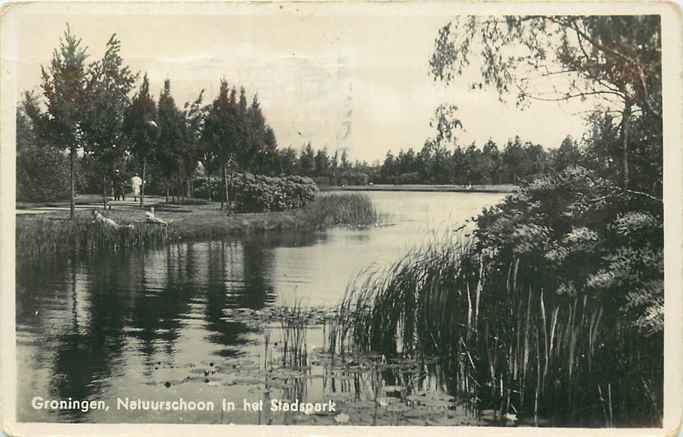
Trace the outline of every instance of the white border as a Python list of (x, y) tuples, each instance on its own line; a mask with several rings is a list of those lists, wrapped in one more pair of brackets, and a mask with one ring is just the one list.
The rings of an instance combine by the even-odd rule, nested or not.
[(162, 436), (173, 434), (210, 436), (217, 435), (351, 435), (359, 433), (397, 437), (418, 434), (441, 435), (548, 435), (569, 436), (580, 435), (669, 436), (678, 434), (681, 425), (683, 385), (682, 347), (683, 275), (683, 146), (682, 40), (683, 22), (679, 4), (661, 2), (545, 3), (523, 2), (518, 3), (410, 2), (363, 2), (349, 0), (333, 2), (304, 1), (296, 4), (301, 13), (333, 16), (374, 15), (396, 15), (452, 16), (460, 14), (549, 14), (580, 15), (657, 14), (662, 18), (662, 62), (664, 123), (665, 235), (665, 399), (663, 429), (504, 428), (478, 427), (321, 427), (234, 425), (102, 424), (49, 424), (15, 423), (16, 379), (14, 275), (15, 191), (15, 103), (17, 99), (15, 63), (17, 59), (15, 36), (16, 17), (21, 14), (133, 14), (256, 15), (277, 13), (277, 4), (265, 1), (205, 2), (152, 2), (27, 3), (5, 5), (0, 16), (0, 194), (0, 288), (2, 292), (0, 325), (1, 407), (2, 430), (10, 435), (131, 435)]

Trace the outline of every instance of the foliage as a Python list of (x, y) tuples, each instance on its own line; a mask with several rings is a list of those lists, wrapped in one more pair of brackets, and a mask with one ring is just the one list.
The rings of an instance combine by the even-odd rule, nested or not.
[[(662, 161), (650, 160), (651, 171), (641, 173), (643, 161), (636, 156), (660, 156), (662, 148), (661, 41), (659, 16), (506, 16), (502, 17), (480, 16), (459, 17), (439, 29), (430, 63), (432, 77), (449, 84), (464, 73), (470, 64), (473, 55), (479, 55), (482, 81), (469, 85), (475, 89), (491, 85), (502, 97), (513, 94), (521, 107), (532, 101), (562, 101), (577, 99), (595, 101), (593, 115), (616, 113), (618, 117), (604, 116), (601, 121), (609, 130), (618, 132), (619, 167), (614, 168), (614, 175), (622, 185), (661, 197)], [(543, 92), (542, 88), (552, 77), (551, 92)], [(639, 180), (632, 180), (631, 174), (640, 176)], [(614, 153), (602, 157), (616, 158)], [(639, 149), (634, 155), (633, 146)]]
[(154, 126), (158, 127), (157, 118), (157, 109), (153, 98), (150, 93), (148, 76), (145, 74), (139, 89), (127, 109), (123, 128), (130, 142), (130, 151), (140, 160), (149, 156), (153, 150), (156, 143), (158, 130)]
[(343, 193), (317, 196), (313, 202), (306, 205), (302, 212), (306, 218), (306, 221), (315, 224), (313, 227), (323, 229), (328, 227), (345, 225), (350, 226), (365, 227), (377, 224), (380, 220), (380, 215), (376, 210), (370, 198), (366, 194), (352, 193)]
[[(141, 223), (134, 224), (132, 229), (124, 227), (120, 229), (114, 229), (109, 226), (93, 222), (91, 218), (78, 215), (75, 220), (66, 220), (39, 216), (23, 219), (18, 223), (16, 233), (17, 263), (36, 262), (47, 257), (65, 255), (74, 250), (87, 254), (95, 253), (99, 251), (110, 252), (163, 243), (173, 238), (173, 231), (166, 227)], [(119, 224), (126, 225), (122, 220)]]
[(630, 192), (581, 168), (571, 168), (559, 174), (535, 180), (494, 208), (484, 211), (477, 219), (473, 239), (440, 238), (410, 252), (386, 270), (371, 271), (350, 284), (330, 339), (331, 347), (342, 351), (358, 349), (411, 356), (440, 356), (447, 364), (451, 392), (469, 396), (480, 408), (494, 408), (501, 414), (513, 413), (528, 418), (551, 418), (554, 424), (651, 426), (660, 423), (662, 411), (663, 355), (663, 292), (661, 203)]
[(40, 147), (33, 146), (24, 148), (17, 154), (16, 165), (16, 197), (18, 201), (41, 202), (68, 199), (70, 194), (69, 159), (62, 152), (51, 147)]
[(106, 44), (104, 56), (99, 60), (91, 64), (88, 68), (86, 91), (87, 99), (83, 107), (83, 119), (80, 126), (83, 133), (83, 145), (86, 153), (92, 154), (97, 162), (103, 175), (108, 176), (117, 165), (121, 163), (125, 156), (127, 146), (125, 141), (123, 128), (125, 114), (129, 104), (128, 94), (132, 89), (137, 77), (124, 63), (120, 55), (121, 43), (114, 33)]
[[(649, 314), (656, 314), (660, 311), (649, 306), (658, 307), (663, 297), (663, 205), (655, 199), (622, 189), (613, 183), (579, 167), (572, 167), (557, 175), (543, 177), (535, 180), (497, 206), (486, 210), (477, 219), (477, 248), (500, 269), (518, 257), (524, 256), (528, 265), (524, 270), (536, 283), (538, 287), (569, 295), (588, 295), (613, 308), (621, 310), (634, 327), (649, 325), (641, 334), (661, 333), (663, 329), (663, 318), (652, 319), (652, 324), (644, 323)], [(640, 306), (634, 302), (637, 294), (647, 296), (648, 305), (641, 299)]]
[[(271, 177), (246, 173), (234, 174), (231, 180), (230, 192), (235, 193), (232, 197), (234, 203), (233, 208), (239, 212), (254, 212), (281, 211), (303, 207), (314, 199), (318, 189), (314, 182), (309, 178), (299, 176)], [(222, 194), (222, 187), (217, 180), (210, 178), (195, 178), (194, 184), (195, 190), (194, 195), (199, 198), (220, 199)]]
[(70, 210), (73, 219), (75, 208), (75, 165), (77, 149), (83, 145), (81, 125), (85, 114), (84, 108), (88, 100), (86, 65), (87, 54), (86, 49), (81, 46), (81, 40), (75, 36), (67, 24), (67, 28), (60, 40), (59, 48), (54, 50), (51, 61), (47, 69), (41, 65), (42, 88), (46, 109), (44, 113), (30, 93), (25, 93), (25, 106), (26, 114), (31, 118), (37, 135), (41, 138), (41, 142), (49, 143), (58, 148), (68, 150), (70, 155), (71, 203)]

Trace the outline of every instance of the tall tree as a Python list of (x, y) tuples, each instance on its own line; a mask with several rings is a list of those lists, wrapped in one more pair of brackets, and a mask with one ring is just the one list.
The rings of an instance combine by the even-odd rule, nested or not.
[(132, 100), (130, 105), (127, 109), (124, 121), (124, 131), (128, 137), (130, 145), (130, 150), (134, 157), (140, 162), (142, 170), (141, 172), (142, 182), (140, 196), (140, 207), (144, 207), (144, 199), (146, 180), (146, 176), (148, 160), (152, 154), (157, 143), (159, 135), (158, 121), (156, 104), (150, 93), (148, 77), (146, 73), (138, 91)]
[(170, 80), (166, 79), (158, 101), (158, 123), (160, 132), (157, 149), (155, 154), (156, 161), (158, 162), (161, 175), (164, 181), (167, 201), (170, 195), (177, 196), (178, 181), (180, 173), (179, 168), (181, 164), (181, 150), (184, 144), (184, 118), (181, 112), (178, 108), (171, 93), (171, 87)]
[(103, 57), (89, 66), (86, 90), (87, 98), (81, 126), (84, 136), (84, 145), (85, 151), (92, 154), (98, 162), (103, 178), (103, 203), (106, 208), (106, 183), (107, 175), (112, 174), (115, 166), (123, 160), (126, 150), (123, 126), (126, 111), (129, 104), (129, 95), (138, 77), (124, 64), (120, 54), (121, 44), (115, 33), (108, 39)]
[(551, 153), (552, 165), (555, 171), (559, 172), (568, 167), (578, 165), (580, 162), (582, 157), (581, 152), (576, 141), (569, 135), (562, 140), (559, 148), (552, 151)]
[(300, 164), (301, 171), (304, 176), (314, 176), (316, 170), (315, 163), (315, 155), (310, 142), (309, 141), (301, 152), (299, 160)]
[(87, 49), (81, 46), (81, 40), (72, 33), (69, 24), (60, 41), (59, 47), (53, 51), (52, 60), (47, 68), (41, 66), (42, 82), (41, 86), (46, 102), (46, 115), (43, 119), (39, 113), (34, 115), (39, 132), (48, 142), (61, 149), (69, 150), (70, 174), (70, 216), (73, 220), (75, 213), (75, 163), (78, 149), (83, 146), (81, 126), (87, 100), (86, 82), (86, 69)]
[(182, 115), (184, 123), (184, 129), (183, 134), (184, 146), (180, 151), (181, 168), (186, 184), (186, 193), (187, 197), (192, 197), (192, 178), (202, 157), (201, 134), (206, 114), (204, 105), (202, 105), (204, 90), (202, 89), (196, 99), (191, 103), (186, 103), (183, 110)]
[[(470, 85), (474, 87), (493, 86), (501, 97), (514, 93), (519, 104), (524, 105), (531, 101), (564, 101), (574, 99), (600, 98), (603, 103), (595, 108), (600, 111), (600, 106), (617, 107), (620, 117), (620, 138), (622, 153), (621, 183), (627, 190), (630, 186), (630, 147), (633, 142), (632, 126), (642, 117), (650, 121), (641, 125), (647, 130), (642, 135), (648, 138), (649, 147), (654, 151), (662, 146), (661, 87), (661, 34), (659, 16), (509, 16), (501, 17), (479, 16), (462, 17), (448, 23), (439, 30), (430, 64), (433, 77), (447, 83), (462, 75), (475, 51), (481, 56), (481, 82)], [(551, 92), (541, 92), (538, 88), (540, 81), (552, 76), (555, 82)]]
[(235, 160), (239, 145), (238, 109), (236, 99), (236, 91), (228, 87), (227, 81), (221, 79), (219, 93), (207, 110), (205, 123), (202, 132), (202, 140), (215, 156), (217, 162), (221, 169), (223, 185), (224, 197), (221, 202), (221, 208), (223, 208), (223, 200), (225, 200), (226, 209), (229, 208), (228, 183), (228, 165)]

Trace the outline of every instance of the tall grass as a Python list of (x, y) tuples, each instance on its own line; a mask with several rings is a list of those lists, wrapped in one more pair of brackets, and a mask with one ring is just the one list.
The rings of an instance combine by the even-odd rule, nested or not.
[(618, 315), (590, 296), (561, 296), (543, 287), (528, 270), (524, 258), (515, 258), (505, 270), (496, 269), (466, 240), (454, 237), (447, 242), (435, 242), (410, 252), (387, 269), (365, 273), (350, 284), (339, 308), (336, 322), (330, 330), (330, 348), (337, 353), (358, 350), (400, 354), (438, 356), (449, 380), (449, 389), (476, 402), (479, 408), (494, 409), (499, 415), (514, 414), (536, 424), (549, 419), (555, 424), (602, 426), (655, 424), (660, 420), (656, 389), (661, 370), (656, 365), (657, 350), (656, 341), (648, 355), (648, 345), (635, 343)]
[(75, 250), (90, 254), (99, 250), (114, 251), (129, 248), (139, 247), (166, 242), (173, 237), (173, 231), (164, 226), (150, 225), (142, 223), (134, 224), (133, 229), (125, 228), (116, 229), (97, 223), (92, 223), (91, 219), (83, 217), (78, 217), (74, 220), (41, 217), (23, 218), (16, 228), (16, 253), (17, 263), (49, 256), (58, 256)]
[(375, 208), (369, 196), (365, 194), (353, 193), (343, 194), (318, 195), (315, 200), (298, 211), (298, 218), (304, 226), (316, 228), (323, 228), (335, 226), (351, 226), (362, 227), (376, 224), (380, 219), (380, 215)]

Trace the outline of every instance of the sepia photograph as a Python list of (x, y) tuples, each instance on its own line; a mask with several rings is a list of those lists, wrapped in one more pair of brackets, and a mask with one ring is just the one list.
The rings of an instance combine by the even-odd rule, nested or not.
[(667, 407), (681, 420), (665, 391), (680, 389), (680, 332), (664, 333), (680, 327), (681, 161), (680, 70), (680, 10), (661, 3), (643, 7), (563, 9), (466, 8), (454, 3), (236, 2), (197, 4), (61, 3), (12, 4), (2, 16), (3, 156), (10, 186), (3, 183), (3, 235), (12, 236), (6, 254), (9, 338), (2, 383), (12, 380), (13, 424), (163, 424), (325, 427), (429, 427), (534, 428), (664, 428)]

